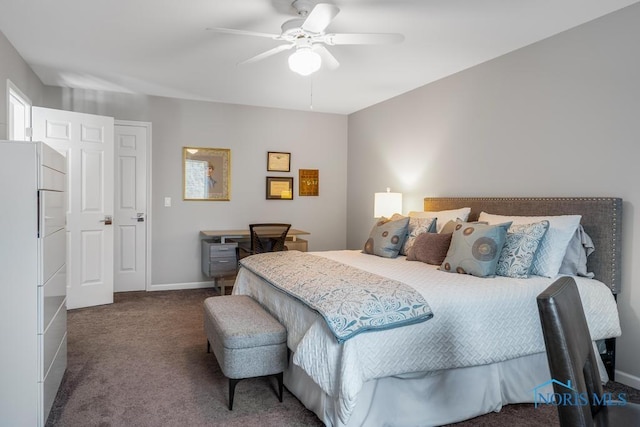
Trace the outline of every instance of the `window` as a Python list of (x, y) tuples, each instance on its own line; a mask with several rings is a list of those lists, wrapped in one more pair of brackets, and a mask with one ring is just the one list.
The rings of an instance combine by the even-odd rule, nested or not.
[(8, 126), (8, 140), (31, 140), (31, 101), (7, 78), (7, 85), (8, 105), (7, 112), (8, 116), (7, 120)]

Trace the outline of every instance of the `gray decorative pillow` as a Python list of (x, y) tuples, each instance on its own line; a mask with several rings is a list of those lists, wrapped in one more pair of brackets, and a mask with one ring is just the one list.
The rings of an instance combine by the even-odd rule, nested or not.
[(446, 234), (452, 234), (455, 230), (457, 224), (464, 222), (464, 221), (459, 218), (455, 220), (450, 220), (445, 224), (444, 224), (439, 232), (439, 233)]
[(506, 234), (511, 222), (495, 225), (462, 222), (456, 225), (447, 255), (440, 268), (443, 271), (464, 274), (468, 274), (480, 277), (494, 276), (497, 263), (506, 239)]
[(496, 275), (517, 278), (528, 278), (530, 271), (541, 241), (549, 227), (549, 221), (544, 220), (530, 224), (513, 224), (508, 228), (505, 244), (501, 252), (496, 269)]
[(397, 257), (406, 237), (409, 218), (407, 217), (394, 221), (390, 221), (383, 217), (373, 226), (369, 237), (364, 246), (364, 252), (366, 253), (388, 258), (393, 258)]
[(406, 259), (410, 261), (419, 261), (433, 265), (441, 265), (446, 257), (451, 241), (452, 233), (435, 233), (429, 232), (418, 235), (414, 243), (408, 251)]
[(400, 252), (401, 255), (407, 255), (409, 250), (413, 245), (416, 238), (421, 234), (429, 232), (435, 231), (436, 222), (436, 218), (426, 218), (410, 217), (408, 225), (408, 234)]
[(581, 276), (590, 278), (594, 278), (594, 273), (587, 271), (587, 259), (595, 250), (594, 244), (592, 240), (580, 224), (569, 243), (558, 274), (565, 274), (577, 276)]

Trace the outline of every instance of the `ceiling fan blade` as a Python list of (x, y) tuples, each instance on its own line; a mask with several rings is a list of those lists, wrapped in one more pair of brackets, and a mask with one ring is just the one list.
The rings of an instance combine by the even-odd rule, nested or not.
[(325, 46), (320, 44), (315, 44), (312, 46), (312, 50), (319, 54), (322, 60), (322, 64), (330, 70), (334, 70), (338, 68), (340, 64), (337, 60)]
[(212, 31), (225, 34), (241, 35), (248, 36), (254, 36), (279, 40), (281, 36), (276, 34), (271, 34), (251, 31), (239, 30), (235, 29), (219, 28), (206, 28), (206, 30)]
[(309, 32), (319, 34), (323, 32), (334, 18), (339, 13), (340, 9), (334, 5), (325, 3), (319, 3), (311, 11), (301, 26), (302, 29)]
[(292, 44), (284, 44), (286, 45), (281, 45), (250, 58), (239, 63), (238, 65), (241, 65), (253, 63), (274, 55), (283, 51), (288, 50), (295, 46)]
[(324, 42), (329, 45), (361, 45), (384, 44), (393, 44), (402, 42), (404, 38), (403, 34), (389, 33), (383, 33), (357, 34), (328, 34), (324, 36)]

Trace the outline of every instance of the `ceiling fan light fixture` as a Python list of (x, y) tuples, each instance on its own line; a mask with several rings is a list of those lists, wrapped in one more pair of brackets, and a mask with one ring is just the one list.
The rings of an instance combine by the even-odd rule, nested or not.
[(311, 50), (311, 47), (303, 46), (297, 48), (295, 52), (289, 56), (288, 63), (291, 70), (303, 76), (307, 76), (317, 71), (321, 65), (321, 58), (319, 54)]

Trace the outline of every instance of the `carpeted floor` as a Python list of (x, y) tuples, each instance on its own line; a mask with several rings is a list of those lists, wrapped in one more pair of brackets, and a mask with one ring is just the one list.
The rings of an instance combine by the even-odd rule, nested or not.
[[(114, 304), (68, 311), (68, 368), (48, 419), (47, 426), (141, 426), (321, 426), (319, 419), (285, 389), (283, 403), (278, 402), (275, 379), (261, 378), (243, 380), (237, 385), (233, 412), (227, 409), (227, 381), (223, 376), (213, 354), (206, 352), (206, 338), (203, 331), (202, 300), (218, 294), (213, 288), (178, 291), (117, 293)], [(454, 426), (558, 426), (556, 408), (550, 407), (534, 409), (533, 405), (507, 405), (500, 413), (493, 413), (460, 423)], [(632, 401), (640, 402), (640, 391), (610, 382), (609, 391), (626, 391)]]

